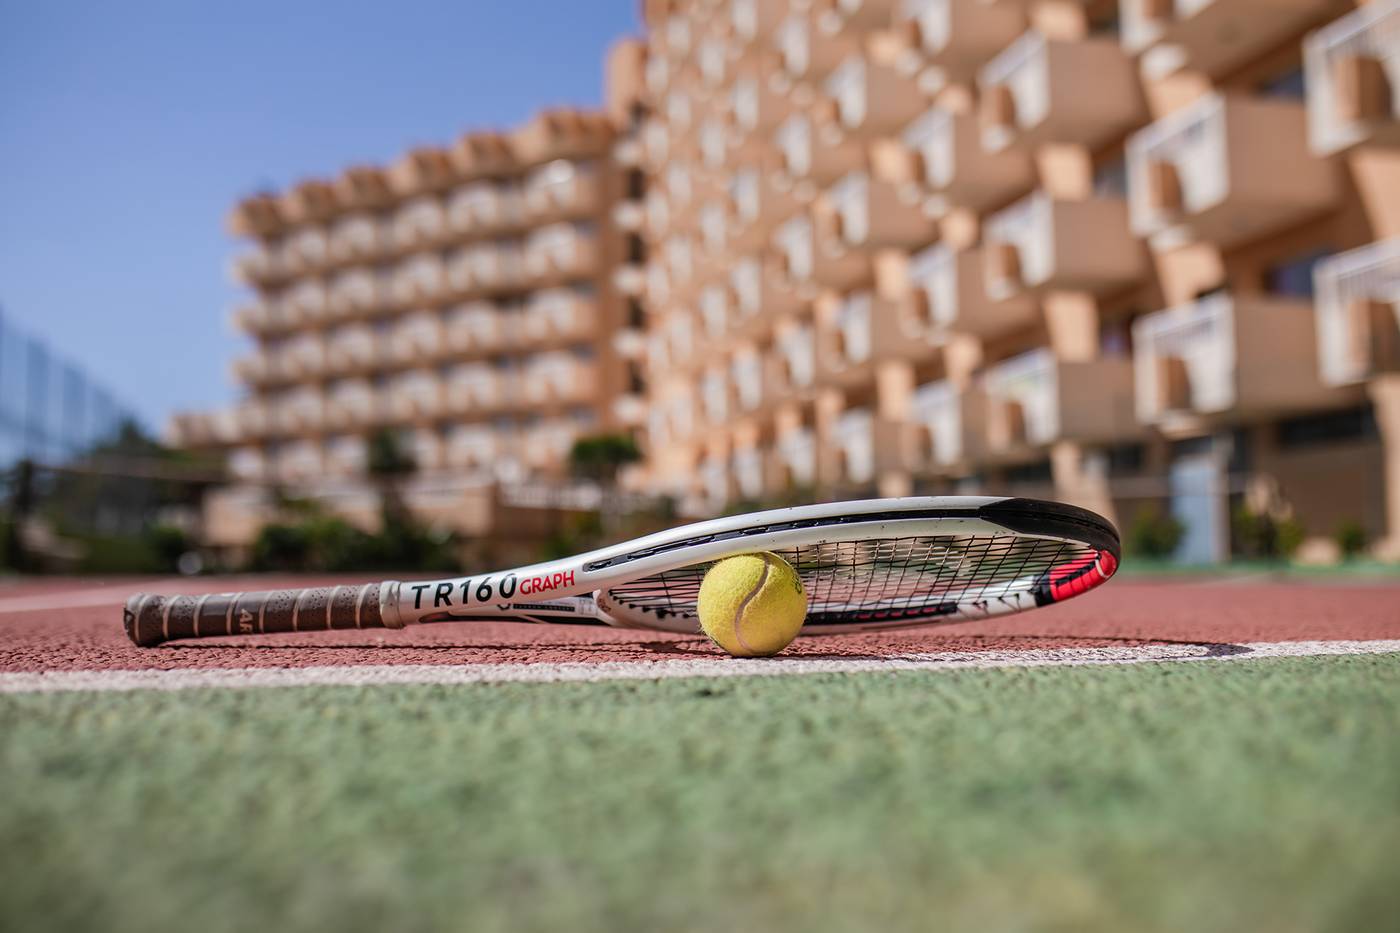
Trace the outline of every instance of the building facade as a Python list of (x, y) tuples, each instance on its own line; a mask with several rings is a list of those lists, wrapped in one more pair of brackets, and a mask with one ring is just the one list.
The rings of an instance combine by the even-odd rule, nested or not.
[(1177, 554), (1193, 561), (1228, 557), (1233, 514), (1284, 515), (1320, 542), (1353, 525), (1384, 555), (1400, 553), (1400, 3), (1303, 0), (646, 0), (646, 38), (613, 53), (614, 86), (637, 103), (622, 142), (646, 170), (643, 200), (626, 211), (646, 241), (645, 263), (623, 264), (614, 280), (645, 307), (646, 414), (647, 482), (701, 512), (787, 496), (977, 492), (1050, 495), (1098, 509), (1124, 525), (1146, 508), (1177, 516), (1187, 530)]
[(186, 446), (225, 448), (236, 484), (209, 498), (206, 524), (214, 544), (244, 545), (271, 513), (274, 486), (322, 499), (342, 513), (372, 525), (379, 505), (366, 473), (369, 438), (385, 428), (397, 434), (418, 465), (405, 497), (415, 512), (473, 534), (491, 525), (489, 490), (498, 484), (561, 479), (575, 437), (628, 428), (640, 410), (640, 376), (615, 347), (641, 312), (615, 288), (613, 269), (641, 245), (615, 224), (614, 209), (638, 176), (613, 160), (614, 121), (601, 112), (548, 111), (511, 134), (469, 133), (447, 148), (415, 148), (389, 167), (350, 167), (337, 178), (305, 181), (285, 192), (253, 196), (234, 207), (229, 227), (250, 244), (233, 262), (233, 273), (251, 295), (233, 317), (255, 346), (232, 366), (245, 396), (231, 411), (177, 416), (173, 433)]

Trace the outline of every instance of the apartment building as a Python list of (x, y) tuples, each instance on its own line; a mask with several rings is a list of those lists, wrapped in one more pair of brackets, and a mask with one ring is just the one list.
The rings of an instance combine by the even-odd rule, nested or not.
[(620, 145), (645, 168), (644, 199), (626, 212), (646, 242), (645, 264), (626, 264), (614, 279), (646, 307), (646, 340), (628, 348), (646, 368), (647, 481), (699, 513), (805, 490), (810, 496), (976, 492), (1048, 495), (1081, 503), (1126, 523), (1145, 505), (1171, 511), (1187, 525), (1180, 555), (1203, 560), (1228, 556), (1232, 508), (1287, 512), (1319, 539), (1358, 522), (1382, 553), (1400, 554), (1400, 1), (1292, 0), (645, 0), (646, 39), (615, 53), (611, 66), (639, 114)]
[(250, 294), (233, 318), (254, 346), (232, 365), (244, 397), (231, 411), (178, 415), (173, 430), (181, 445), (227, 449), (236, 484), (209, 497), (206, 522), (213, 544), (244, 545), (270, 515), (273, 486), (322, 499), (342, 513), (370, 525), (377, 515), (377, 498), (366, 476), (368, 438), (384, 428), (395, 430), (418, 464), (405, 498), (416, 512), (473, 534), (492, 525), (491, 487), (562, 477), (571, 444), (581, 435), (628, 428), (640, 411), (640, 376), (615, 347), (641, 313), (614, 285), (613, 269), (642, 247), (614, 222), (614, 207), (640, 179), (614, 159), (615, 123), (605, 112), (545, 111), (512, 133), (469, 132), (451, 146), (414, 148), (388, 167), (349, 167), (337, 177), (303, 181), (285, 192), (258, 194), (235, 205), (228, 225), (248, 246), (233, 260), (233, 273)]

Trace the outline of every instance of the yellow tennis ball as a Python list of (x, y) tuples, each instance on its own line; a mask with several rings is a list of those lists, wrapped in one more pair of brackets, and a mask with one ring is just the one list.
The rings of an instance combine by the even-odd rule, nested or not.
[(709, 638), (731, 655), (738, 657), (770, 656), (779, 652), (795, 638), (804, 623), (807, 609), (807, 597), (800, 578), (791, 565), (775, 554), (764, 552), (728, 558), (718, 562), (707, 571), (699, 590), (698, 611), (702, 629)]

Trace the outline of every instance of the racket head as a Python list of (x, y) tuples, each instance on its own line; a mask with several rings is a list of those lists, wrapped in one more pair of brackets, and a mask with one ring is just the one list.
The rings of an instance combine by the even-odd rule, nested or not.
[[(1071, 598), (1104, 583), (1117, 569), (1120, 556), (1119, 536), (1111, 523), (1090, 511), (1059, 503), (1020, 499), (945, 498), (934, 499), (867, 500), (857, 509), (841, 512), (842, 503), (754, 514), (746, 529), (725, 529), (719, 542), (709, 539), (716, 531), (704, 523), (689, 528), (697, 534), (666, 543), (681, 560), (653, 572), (627, 577), (598, 590), (595, 597), (604, 618), (616, 625), (688, 633), (700, 631), (696, 603), (701, 580), (710, 566), (726, 557), (758, 551), (773, 551), (789, 562), (802, 578), (810, 603), (803, 635), (893, 628), (976, 619), (1022, 611)], [(683, 560), (701, 547), (705, 556)], [(601, 569), (614, 569), (612, 560), (603, 560)]]

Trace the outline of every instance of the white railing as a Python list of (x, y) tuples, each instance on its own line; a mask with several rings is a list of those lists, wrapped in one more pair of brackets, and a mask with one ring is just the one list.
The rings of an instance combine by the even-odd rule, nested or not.
[(1400, 325), (1400, 238), (1392, 238), (1333, 256), (1319, 262), (1314, 268), (1317, 331), (1321, 375), (1328, 384), (1337, 385), (1361, 381), (1370, 375), (1370, 365), (1352, 349), (1374, 339), (1374, 334), (1353, 334), (1353, 328), (1367, 325), (1351, 314), (1351, 306), (1358, 301), (1390, 303)]
[(774, 245), (785, 256), (789, 278), (795, 282), (804, 282), (810, 280), (813, 274), (813, 258), (812, 227), (810, 219), (803, 214), (788, 220), (778, 228), (774, 235)]
[[(984, 231), (984, 242), (1010, 244), (1016, 247), (1019, 258), (1021, 279), (1024, 284), (1032, 285), (1047, 279), (1051, 274), (1054, 255), (1051, 221), (1052, 201), (1042, 190), (987, 218)], [(988, 281), (988, 293), (995, 298), (1007, 297), (997, 290), (998, 283)]]
[[(1018, 127), (1034, 126), (1044, 120), (1049, 108), (1050, 90), (1046, 38), (1037, 31), (1028, 31), (983, 67), (979, 76), (979, 83), (985, 88), (1004, 86), (1009, 88), (1015, 102), (1015, 121)], [(994, 151), (1005, 147), (1011, 140), (1004, 127), (983, 127), (983, 145)]]
[(825, 81), (826, 94), (835, 101), (840, 122), (849, 129), (861, 126), (865, 121), (868, 110), (867, 99), (866, 64), (863, 57), (856, 55), (841, 63)]
[(329, 250), (331, 257), (339, 261), (371, 258), (380, 250), (380, 228), (373, 216), (361, 215), (353, 215), (342, 219), (335, 224), (329, 237)]
[(924, 428), (928, 436), (929, 444), (928, 453), (932, 462), (938, 465), (954, 464), (963, 458), (963, 424), (960, 394), (956, 386), (945, 379), (921, 385), (917, 388), (912, 399), (913, 420)]
[(842, 241), (846, 244), (855, 245), (864, 243), (870, 236), (869, 177), (865, 172), (853, 172), (844, 176), (830, 188), (828, 196), (841, 221), (840, 230)]
[(705, 332), (713, 338), (723, 337), (728, 327), (729, 319), (729, 304), (727, 291), (721, 284), (710, 284), (703, 289), (699, 298), (700, 313)]
[(1129, 203), (1133, 229), (1140, 234), (1150, 233), (1166, 219), (1155, 213), (1150, 201), (1151, 191), (1148, 170), (1152, 163), (1167, 163), (1174, 167), (1180, 186), (1182, 213), (1191, 214), (1222, 201), (1229, 187), (1225, 99), (1220, 93), (1209, 93), (1190, 105), (1155, 122), (1131, 136), (1127, 143), (1127, 159), (1129, 170)]
[(988, 368), (983, 376), (983, 385), (990, 403), (1017, 403), (1023, 415), (1027, 442), (1031, 444), (1043, 444), (1051, 442), (1059, 435), (1060, 427), (1057, 385), (1057, 363), (1050, 348), (1041, 348), (1012, 358)]
[(1135, 394), (1138, 419), (1150, 424), (1172, 408), (1172, 400), (1161, 397), (1162, 382), (1160, 375), (1163, 359), (1178, 359), (1184, 366), (1190, 393), (1189, 410), (1207, 413), (1226, 411), (1234, 405), (1236, 397), (1235, 379), (1236, 359), (1234, 316), (1234, 301), (1230, 295), (1222, 293), (1140, 317), (1133, 325)]
[(762, 310), (762, 265), (760, 260), (752, 257), (746, 257), (736, 262), (730, 273), (730, 281), (735, 295), (737, 307), (741, 315), (746, 317), (757, 313)]
[(401, 248), (412, 248), (440, 237), (444, 231), (445, 223), (445, 214), (442, 204), (436, 197), (423, 196), (411, 200), (398, 211), (392, 221), (391, 235), (395, 246)]
[(833, 322), (835, 328), (840, 337), (840, 344), (844, 362), (850, 365), (857, 365), (870, 359), (873, 349), (872, 333), (874, 322), (872, 316), (872, 299), (870, 294), (862, 292), (846, 296), (837, 307)]
[(750, 350), (737, 352), (730, 363), (730, 373), (736, 396), (736, 401), (740, 410), (751, 411), (759, 407), (763, 399), (762, 359), (757, 352)]
[(790, 16), (779, 25), (774, 36), (774, 42), (781, 56), (784, 72), (793, 77), (801, 77), (805, 75), (810, 65), (810, 25), (806, 16), (800, 13)]
[(845, 480), (854, 483), (865, 483), (873, 480), (875, 463), (873, 430), (874, 419), (870, 411), (865, 409), (852, 409), (841, 413), (834, 423), (833, 438), (842, 455)]
[(762, 455), (758, 449), (751, 447), (736, 449), (732, 456), (732, 472), (735, 485), (740, 495), (745, 498), (756, 499), (763, 494), (763, 464)]
[(947, 187), (953, 179), (955, 170), (955, 136), (954, 115), (951, 111), (938, 107), (929, 109), (909, 124), (903, 135), (904, 143), (919, 154), (923, 163), (925, 183), (931, 188), (939, 189)]
[(1344, 58), (1362, 56), (1381, 62), (1389, 83), (1392, 121), (1400, 120), (1400, 3), (1395, 0), (1372, 0), (1307, 37), (1304, 45), (1310, 141), (1315, 151), (1326, 155), (1364, 140), (1370, 131), (1363, 122), (1344, 120), (1339, 111), (1334, 76), (1337, 63)]
[(367, 269), (359, 268), (345, 271), (334, 278), (329, 288), (328, 301), (331, 310), (341, 314), (362, 313), (373, 310), (379, 303), (380, 293), (379, 280), (375, 273)]
[(712, 370), (705, 371), (701, 379), (700, 389), (701, 401), (707, 420), (713, 425), (724, 425), (729, 415), (729, 403), (728, 380), (723, 370)]
[(809, 386), (814, 382), (814, 334), (809, 324), (784, 330), (776, 339), (777, 347), (786, 368), (790, 386), (797, 388)]
[(815, 480), (816, 464), (816, 445), (814, 435), (810, 428), (790, 429), (777, 439), (776, 448), (779, 460), (788, 472), (791, 483), (798, 485), (809, 485)]
[(927, 299), (931, 324), (946, 327), (956, 322), (959, 309), (957, 255), (951, 247), (940, 243), (927, 248), (911, 257), (908, 268), (911, 285), (924, 291)]
[(801, 114), (797, 114), (784, 121), (774, 133), (774, 142), (781, 153), (784, 166), (789, 174), (795, 177), (803, 177), (810, 173), (812, 166), (812, 130), (810, 118)]

